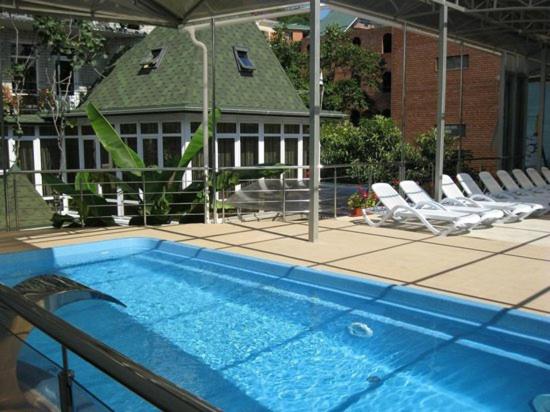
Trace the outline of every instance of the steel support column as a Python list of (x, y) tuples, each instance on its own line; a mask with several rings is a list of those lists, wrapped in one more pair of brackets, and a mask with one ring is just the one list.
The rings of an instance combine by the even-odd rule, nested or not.
[(212, 202), (213, 222), (218, 224), (218, 213), (217, 209), (218, 199), (217, 187), (218, 169), (218, 165), (216, 155), (217, 140), (216, 131), (216, 110), (215, 110), (217, 102), (216, 101), (216, 30), (215, 21), (212, 17), (211, 22), (211, 55), (212, 77), (211, 79), (212, 89), (212, 140), (210, 150), (210, 159), (212, 159), (212, 167), (213, 171), (211, 181), (212, 179), (212, 188), (211, 192)]
[(518, 103), (518, 74), (519, 68), (517, 54), (514, 58), (514, 63), (510, 88), (510, 111), (509, 134), (510, 138), (508, 139), (509, 149), (507, 152), (508, 159), (506, 159), (506, 165), (508, 169), (512, 169), (516, 167), (515, 161), (516, 157), (515, 155), (517, 135), (516, 135), (518, 127)]
[(209, 178), (209, 140), (208, 109), (209, 104), (208, 81), (208, 73), (209, 69), (208, 64), (208, 50), (205, 44), (196, 38), (196, 32), (194, 27), (189, 27), (188, 29), (192, 42), (202, 50), (203, 70), (203, 80), (202, 78), (203, 90), (202, 124), (203, 134), (203, 156), (204, 160), (203, 164), (204, 172), (204, 194), (206, 198), (204, 202), (204, 223), (210, 223), (208, 182)]
[(407, 24), (403, 25), (402, 66), (402, 79), (401, 102), (401, 138), (400, 157), (399, 178), (400, 182), (406, 179), (405, 150), (406, 128), (407, 122), (406, 97), (406, 93), (407, 89), (406, 85), (407, 77), (406, 79), (407, 61)]
[(543, 156), (544, 130), (545, 115), (546, 97), (546, 87), (547, 65), (547, 57), (548, 53), (546, 47), (544, 50), (543, 48), (541, 67), (540, 85), (539, 108), (537, 135), (537, 168), (540, 169), (543, 165)]
[[(2, 171), (3, 175), (2, 176), (3, 185), (2, 186), (4, 202), (0, 207), (4, 207), (5, 221), (5, 231), (10, 231), (8, 199), (8, 193), (7, 170), (9, 161), (8, 146), (5, 134), (4, 104), (3, 95), (0, 98), (0, 139), (1, 151)], [(2, 59), (0, 59), (0, 90), (3, 94), (3, 77)]]
[(436, 152), (434, 182), (434, 197), (436, 201), (440, 201), (442, 197), (441, 189), (444, 159), (445, 118), (446, 102), (447, 58), (448, 16), (448, 7), (445, 3), (440, 5), (439, 14), (439, 27), (438, 50), (438, 90), (437, 123), (437, 133)]
[(309, 63), (310, 73), (309, 85), (310, 93), (309, 99), (310, 107), (310, 128), (309, 151), (310, 166), (309, 175), (309, 185), (310, 195), (309, 204), (308, 237), (310, 242), (318, 241), (319, 209), (320, 164), (320, 114), (321, 110), (320, 97), (320, 0), (310, 0), (310, 59)]
[(501, 63), (499, 87), (498, 108), (498, 114), (497, 127), (495, 139), (495, 146), (496, 156), (498, 157), (497, 164), (497, 169), (501, 169), (503, 168), (504, 144), (505, 106), (506, 80), (507, 53), (503, 51), (501, 58)]

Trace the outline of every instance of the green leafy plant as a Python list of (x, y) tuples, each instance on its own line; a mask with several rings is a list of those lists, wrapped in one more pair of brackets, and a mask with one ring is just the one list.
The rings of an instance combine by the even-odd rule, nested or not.
[[(325, 89), (323, 103), (323, 109), (341, 111), (349, 114), (353, 112), (361, 113), (369, 109), (370, 101), (368, 96), (361, 87), (366, 86), (373, 89), (377, 89), (381, 82), (384, 64), (380, 54), (353, 44), (351, 32), (347, 31), (336, 25), (331, 25), (326, 28), (321, 41), (320, 57)], [(309, 105), (309, 85), (308, 52), (299, 42), (289, 41), (285, 35), (286, 29), (284, 25), (275, 29), (275, 33), (270, 42), (271, 47), (291, 81), (306, 105)]]
[(360, 187), (359, 187), (357, 191), (348, 198), (347, 204), (350, 209), (363, 208), (372, 208), (376, 206), (378, 200), (374, 192), (370, 192)]

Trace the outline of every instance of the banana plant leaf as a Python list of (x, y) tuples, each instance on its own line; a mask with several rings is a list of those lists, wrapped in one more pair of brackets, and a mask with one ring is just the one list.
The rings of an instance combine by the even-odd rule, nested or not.
[[(143, 161), (136, 152), (126, 145), (111, 124), (97, 109), (90, 101), (86, 108), (87, 115), (94, 130), (102, 145), (110, 154), (115, 165), (122, 169), (141, 169), (146, 167)], [(130, 172), (136, 176), (141, 176), (141, 172), (135, 170)]]

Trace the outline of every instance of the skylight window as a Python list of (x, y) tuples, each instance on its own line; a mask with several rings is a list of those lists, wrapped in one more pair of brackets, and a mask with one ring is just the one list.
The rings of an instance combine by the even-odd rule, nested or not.
[(146, 73), (150, 72), (150, 71), (159, 67), (162, 60), (165, 54), (166, 50), (165, 48), (158, 48), (150, 50), (140, 63), (142, 71)]
[(233, 48), (236, 61), (239, 72), (243, 75), (248, 75), (248, 76), (252, 75), (255, 68), (254, 64), (249, 57), (249, 53), (248, 49), (241, 47), (237, 47), (233, 47)]

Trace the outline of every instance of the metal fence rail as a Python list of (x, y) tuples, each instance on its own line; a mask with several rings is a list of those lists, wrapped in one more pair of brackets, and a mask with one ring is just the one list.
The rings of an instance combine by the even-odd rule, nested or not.
[[(219, 410), (207, 402), (154, 373), (113, 349), (64, 321), (50, 312), (24, 298), (16, 290), (0, 284), (0, 304), (0, 309), (13, 311), (59, 343), (62, 349), (63, 357), (63, 372), (67, 375), (68, 371), (67, 349), (71, 351), (154, 406), (165, 411), (204, 411), (213, 412)], [(70, 384), (60, 386), (60, 390), (70, 391)], [(60, 392), (60, 398), (70, 400), (71, 396)], [(63, 410), (73, 411), (72, 407)], [(69, 376), (64, 376), (67, 381)]]
[[(7, 201), (7, 210), (3, 206), (0, 217), (7, 230), (17, 230), (35, 227), (51, 226), (51, 218), (55, 213), (57, 219), (63, 219), (74, 225), (136, 224), (141, 225), (176, 223), (203, 222), (207, 210), (215, 223), (248, 215), (256, 217), (277, 216), (283, 219), (290, 215), (309, 213), (308, 181), (309, 166), (276, 165), (272, 166), (225, 167), (208, 171), (208, 186), (203, 183), (205, 168), (166, 168), (122, 169), (118, 168), (50, 170), (21, 170), (13, 169), (6, 174), (7, 188), (3, 196)], [(318, 209), (321, 215), (335, 217), (347, 213), (347, 198), (360, 187), (367, 188), (376, 181), (396, 182), (404, 178), (418, 180), (418, 173), (408, 169), (402, 162), (392, 162), (384, 165), (346, 164), (321, 166), (321, 195)], [(234, 193), (247, 194), (247, 201), (237, 201)], [(430, 177), (434, 170), (428, 166), (424, 173)], [(88, 179), (84, 184), (77, 177), (87, 175)], [(41, 219), (33, 219), (38, 213)]]

